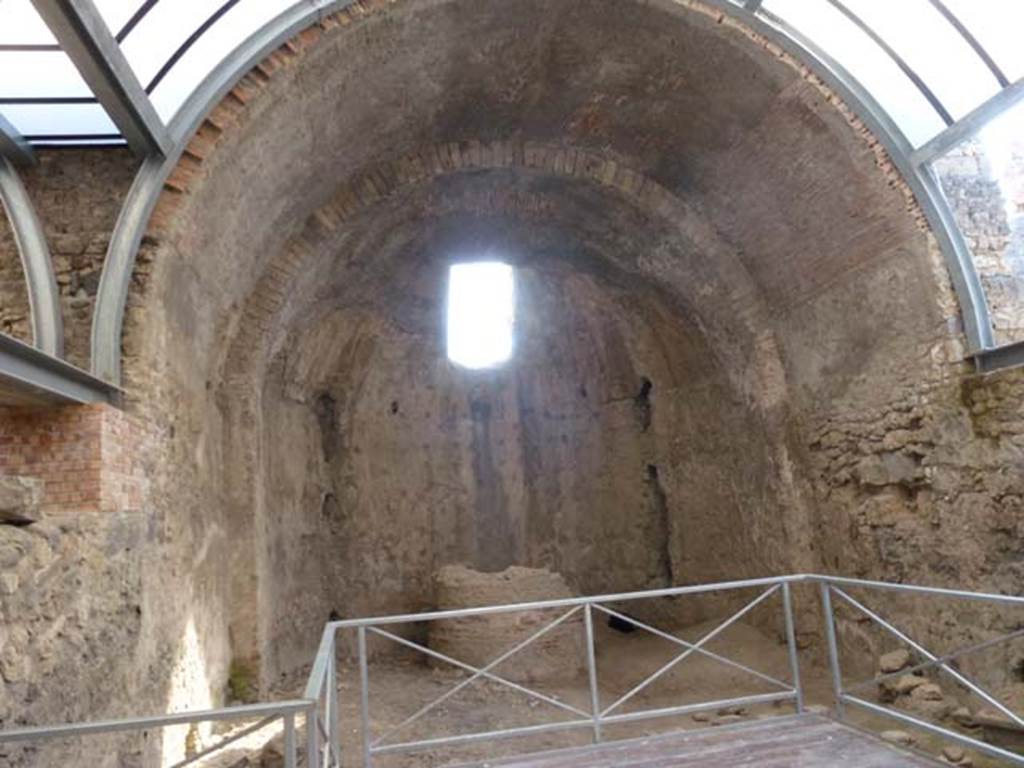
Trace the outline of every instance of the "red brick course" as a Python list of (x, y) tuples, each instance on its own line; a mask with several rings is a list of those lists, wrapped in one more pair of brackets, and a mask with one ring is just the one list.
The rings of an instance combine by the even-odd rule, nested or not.
[(147, 483), (141, 460), (145, 432), (135, 419), (114, 407), (105, 405), (88, 405), (45, 409), (0, 407), (0, 474), (36, 478), (43, 481), (42, 511), (77, 511), (90, 512), (136, 510), (142, 508)]

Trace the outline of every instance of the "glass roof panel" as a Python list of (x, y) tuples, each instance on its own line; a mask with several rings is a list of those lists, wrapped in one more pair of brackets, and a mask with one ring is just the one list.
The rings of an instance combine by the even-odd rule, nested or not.
[[(143, 8), (147, 12), (122, 42), (122, 48), (142, 85), (148, 87), (177, 53), (180, 57), (150, 90), (159, 116), (168, 121), (198, 84), (227, 54), (262, 25), (301, 0), (93, 0), (115, 36)], [(964, 115), (998, 91), (998, 84), (982, 60), (929, 0), (841, 0), (911, 66), (955, 118)], [(850, 72), (902, 129), (913, 145), (919, 146), (944, 128), (944, 121), (914, 83), (882, 48), (827, 0), (764, 0), (763, 9), (783, 19)], [(89, 89), (65, 56), (57, 51), (6, 51), (0, 51), (0, 108), (7, 112), (2, 99), (90, 97)], [(1011, 80), (1024, 77), (1024, 45), (1019, 45), (1019, 30), (1024, 28), (1024, 0), (942, 0), (989, 52)], [(0, 46), (56, 46), (56, 42), (28, 0), (0, 0)], [(82, 110), (52, 110), (56, 133), (83, 133)], [(188, 48), (181, 48), (194, 34), (198, 36)]]
[[(93, 0), (97, 8), (112, 34), (116, 36), (137, 11), (145, 4), (145, 0)], [(175, 3), (179, 0), (171, 0)]]
[[(1001, 178), (1012, 178), (1022, 189), (1018, 196), (1024, 197), (1024, 173), (1013, 170), (1014, 163), (1024, 163), (1024, 101), (1017, 104), (993, 120), (980, 131), (979, 138), (985, 148), (987, 157), (993, 166), (993, 172)], [(1022, 208), (1019, 213), (1024, 213)]]
[(1020, 42), (1024, 28), (1024, 2), (1020, 0), (943, 0), (946, 7), (958, 17), (993, 58), (1011, 82), (1024, 76), (1024, 45)]
[(220, 61), (267, 22), (287, 9), (292, 3), (279, 0), (242, 0), (216, 21), (184, 54), (153, 91), (151, 95), (155, 108), (162, 119), (168, 122), (190, 94)]
[(996, 78), (967, 42), (928, 0), (843, 0), (847, 7), (884, 39), (921, 78), (955, 119), (963, 116), (996, 93), (1001, 88)]
[(763, 5), (764, 9), (784, 20), (817, 44), (855, 77), (897, 123), (912, 144), (919, 146), (944, 129), (945, 123), (916, 86), (887, 53), (849, 19), (825, 1), (813, 2), (806, 0), (766, 0)]
[[(46, 134), (118, 133), (99, 104), (10, 104), (4, 100), (73, 99), (92, 98), (92, 93), (68, 57), (60, 50), (9, 50), (0, 50), (0, 111), (16, 130), (27, 136)], [(57, 46), (56, 40), (28, 0), (0, 0), (0, 46)]]
[(995, 341), (1002, 344), (1024, 341), (1024, 248), (1024, 103), (1020, 103), (991, 122), (977, 135), (962, 142), (934, 161), (933, 167), (970, 251), (988, 301)]
[(0, 0), (0, 45), (56, 45), (56, 40), (37, 13), (29, 0)]
[[(147, 87), (158, 72), (186, 39), (202, 26), (209, 16), (217, 10), (219, 3), (208, 0), (164, 0), (155, 5), (133, 31), (122, 43), (122, 50), (143, 86)], [(216, 62), (207, 62), (211, 68)]]
[(99, 104), (18, 104), (3, 106), (3, 114), (22, 135), (29, 137), (47, 135), (118, 134), (118, 130)]
[(0, 51), (0, 98), (68, 98), (91, 97), (92, 93), (66, 54), (59, 51)]

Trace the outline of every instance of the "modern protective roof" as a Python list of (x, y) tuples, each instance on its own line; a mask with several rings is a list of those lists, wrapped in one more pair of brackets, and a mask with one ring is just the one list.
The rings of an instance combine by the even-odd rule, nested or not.
[[(1015, 0), (729, 0), (814, 45), (855, 78), (900, 129), (914, 148), (922, 145), (1024, 75), (1024, 49), (1019, 44), (1019, 30), (1024, 27), (1024, 2)], [(96, 7), (165, 125), (204, 77), (239, 44), (282, 11), (310, 0), (95, 0)], [(20, 134), (34, 144), (107, 144), (125, 141), (29, 0), (0, 0), (0, 111)]]
[[(45, 300), (45, 278), (52, 275), (43, 237), (27, 206), (10, 205), (21, 197), (11, 161), (31, 161), (31, 146), (128, 144), (144, 159), (113, 234), (94, 313), (91, 360), (94, 374), (111, 381), (118, 381), (121, 321), (135, 253), (163, 182), (203, 117), (247, 70), (301, 30), (355, 0), (49, 0), (0, 0), (0, 196), (9, 215), (31, 245), (23, 260), (38, 267), (28, 281), (47, 310), (56, 329), (60, 324), (60, 304)], [(1019, 46), (1019, 30), (1024, 27), (1024, 0), (699, 0), (703, 4), (734, 17), (804, 63), (848, 104), (878, 137), (909, 184), (934, 231), (958, 296), (969, 353), (982, 370), (1024, 363), (1024, 339), (1005, 344), (995, 337), (985, 288), (958, 217), (943, 193), (934, 162), (1002, 116), (1016, 123), (1021, 110), (1007, 111), (1024, 98), (1024, 49)]]
[[(190, 93), (221, 59), (284, 9), (296, 3), (283, 0), (95, 0), (96, 7), (164, 124), (168, 123)], [(0, 111), (21, 135), (35, 145), (122, 144), (124, 139), (29, 0), (0, 0)]]
[(796, 29), (845, 68), (878, 102), (916, 148), (966, 115), (1024, 74), (1024, 50), (1013, 40), (1014, 32), (1024, 21), (1024, 3), (1012, 0), (771, 0), (765, 0), (760, 11)]

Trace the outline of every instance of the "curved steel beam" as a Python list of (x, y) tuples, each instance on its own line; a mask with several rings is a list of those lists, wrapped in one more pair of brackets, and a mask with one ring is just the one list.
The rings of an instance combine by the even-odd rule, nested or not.
[(800, 61), (804, 61), (865, 123), (879, 140), (910, 187), (923, 211), (937, 239), (958, 298), (970, 355), (975, 355), (995, 346), (987, 300), (967, 244), (935, 176), (912, 160), (913, 146), (895, 122), (874, 98), (844, 67), (808, 38), (781, 19), (763, 10), (756, 14), (732, 7), (728, 0), (703, 0), (724, 11), (732, 13), (758, 33), (773, 41)]
[[(353, 0), (307, 0), (297, 3), (270, 21), (226, 57), (188, 98), (168, 126), (172, 145), (164, 158), (148, 158), (138, 172), (117, 221), (103, 269), (92, 326), (92, 373), (116, 384), (121, 376), (120, 348), (124, 312), (136, 253), (165, 181), (177, 163), (188, 141), (211, 109), (225, 96), (239, 79), (268, 54), (303, 29), (352, 4)], [(757, 1), (740, 6), (730, 0), (703, 0), (709, 6), (740, 21), (806, 64), (853, 109), (881, 141), (914, 192), (938, 240), (960, 302), (965, 332), (972, 355), (994, 346), (985, 296), (964, 239), (934, 178), (910, 161), (912, 146), (892, 119), (843, 67), (795, 29), (763, 10)]]
[(270, 53), (299, 32), (352, 4), (355, 0), (303, 0), (275, 17), (246, 40), (215, 67), (183, 104), (168, 125), (172, 145), (163, 157), (148, 157), (137, 173), (118, 218), (102, 271), (93, 320), (91, 340), (91, 370), (95, 376), (114, 383), (120, 383), (121, 369), (120, 353), (124, 311), (136, 254), (165, 181), (176, 165), (188, 142), (207, 115), (243, 76)]
[(39, 350), (54, 357), (61, 357), (63, 353), (63, 329), (59, 293), (49, 251), (43, 230), (29, 197), (14, 167), (6, 157), (0, 156), (0, 196), (14, 235), (27, 286), (34, 346)]
[[(799, 60), (803, 61), (862, 119), (881, 142), (915, 195), (937, 239), (958, 297), (970, 355), (994, 347), (991, 323), (986, 297), (968, 247), (936, 179), (912, 161), (913, 146), (890, 116), (845, 68), (804, 35), (781, 19), (762, 10), (756, 15), (733, 7), (732, 12), (755, 31), (773, 41)], [(729, 0), (705, 0), (716, 7), (726, 10)]]
[(33, 5), (76, 68), (134, 151), (141, 156), (165, 151), (170, 141), (164, 125), (93, 0), (32, 0)]

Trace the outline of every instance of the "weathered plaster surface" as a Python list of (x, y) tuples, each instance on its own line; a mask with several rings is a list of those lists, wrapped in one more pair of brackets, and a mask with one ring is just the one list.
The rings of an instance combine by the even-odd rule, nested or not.
[[(249, 74), (204, 125), (169, 181), (137, 263), (124, 339), (128, 409), (156, 438), (146, 452), (153, 473), (146, 508), (161, 557), (151, 578), (174, 596), (141, 631), (183, 637), (193, 625), (214, 699), (222, 694), (230, 659), (249, 665), (267, 686), (308, 659), (325, 618), (432, 605), (431, 574), (450, 562), (497, 570), (512, 563), (559, 570), (574, 590), (601, 591), (810, 569), (1020, 592), (1021, 375), (973, 377), (964, 362), (957, 307), (937, 250), (908, 191), (863, 126), (804, 72), (745, 32), (686, 2), (406, 0), (365, 4), (305, 33)], [(509, 368), (473, 377), (451, 367), (442, 348), (443, 281), (449, 258), (498, 252), (517, 266), (522, 287), (518, 353)], [(969, 631), (979, 636), (1000, 624), (999, 616), (979, 615)], [(172, 683), (164, 670), (164, 691), (199, 692), (202, 682)], [(933, 639), (966, 639), (963, 630), (944, 621)], [(904, 613), (918, 631), (932, 615), (915, 608)], [(852, 617), (840, 626), (852, 643), (860, 629)]]

